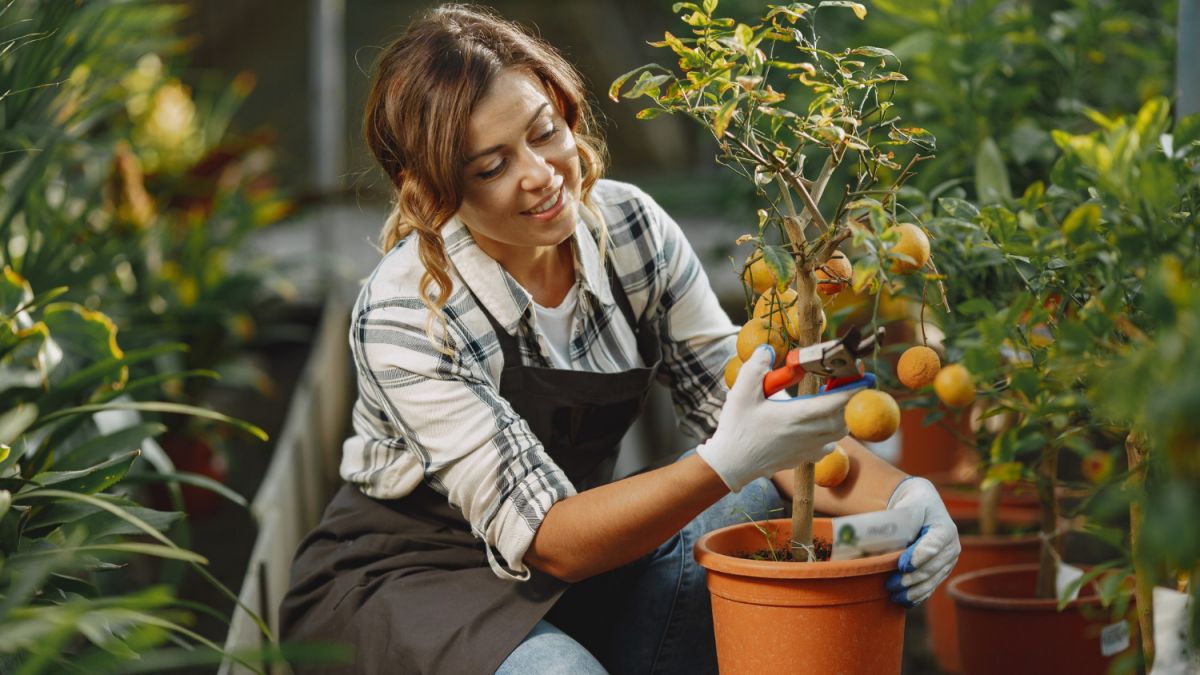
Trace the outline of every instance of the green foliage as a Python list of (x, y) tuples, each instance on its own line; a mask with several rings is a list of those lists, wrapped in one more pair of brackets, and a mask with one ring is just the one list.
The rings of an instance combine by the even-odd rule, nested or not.
[[(748, 24), (715, 15), (716, 3), (679, 3), (673, 9), (689, 28), (681, 37), (669, 32), (655, 46), (670, 50), (676, 59), (677, 71), (657, 64), (642, 65), (614, 81), (609, 92), (611, 99), (648, 97), (654, 105), (638, 114), (645, 119), (664, 113), (688, 116), (710, 131), (719, 149), (718, 161), (746, 179), (770, 208), (759, 210), (758, 232), (739, 238), (739, 243), (754, 242), (753, 260), (762, 255), (778, 279), (788, 280), (799, 271), (808, 279), (847, 238), (875, 253), (873, 257), (859, 262), (860, 279), (876, 288), (887, 276), (881, 261), (887, 246), (882, 232), (896, 220), (894, 196), (916, 162), (933, 149), (933, 137), (926, 130), (902, 126), (889, 98), (897, 83), (907, 80), (896, 68), (899, 60), (889, 50), (867, 45), (834, 50), (821, 45), (815, 18), (829, 9), (847, 9), (859, 20), (867, 15), (864, 6), (853, 2), (793, 3), (769, 7), (759, 20)], [(829, 183), (841, 183), (840, 199), (824, 198)]]
[[(247, 73), (228, 83), (204, 80), (194, 93), (171, 71), (184, 42), (174, 36), (184, 6), (138, 1), (101, 0), (84, 3), (28, 1), (10, 5), (0, 18), (0, 41), (7, 41), (0, 73), (0, 153), (0, 232), (7, 245), (0, 250), (0, 259), (40, 288), (68, 286), (71, 299), (91, 309), (103, 305), (133, 350), (176, 339), (192, 348), (155, 362), (162, 372), (217, 368), (242, 377), (225, 379), (227, 384), (259, 385), (266, 377), (238, 357), (241, 349), (278, 319), (271, 313), (286, 290), (275, 264), (256, 261), (234, 266), (234, 255), (252, 232), (283, 217), (291, 209), (270, 180), (269, 133), (235, 137), (228, 129), (231, 117), (254, 84)], [(183, 392), (169, 387), (164, 393), (178, 400), (196, 401), (205, 383), (194, 379)]]
[(112, 594), (113, 577), (122, 575), (131, 555), (179, 561), (198, 567), (206, 562), (201, 556), (180, 547), (164, 534), (184, 514), (145, 508), (122, 483), (138, 463), (142, 441), (163, 431), (162, 425), (149, 424), (105, 434), (91, 422), (91, 413), (120, 406), (149, 410), (154, 404), (112, 403), (113, 396), (139, 384), (128, 380), (128, 359), (117, 343), (115, 326), (105, 315), (70, 304), (36, 299), (28, 283), (8, 267), (2, 275), (4, 306), (0, 321), (0, 394), (7, 410), (0, 418), (0, 654), (4, 668), (33, 673), (81, 669), (80, 663), (111, 664), (149, 653), (171, 641), (182, 640), (221, 650), (186, 628), (192, 614), (180, 607), (168, 588), (156, 586), (143, 591)]
[[(1177, 3), (1052, 0), (1037, 2), (1010, 2), (1006, 0), (877, 0), (869, 6), (885, 18), (868, 24), (866, 39), (889, 48), (903, 63), (912, 83), (896, 93), (896, 102), (915, 123), (928, 128), (940, 139), (939, 160), (924, 168), (916, 183), (926, 190), (956, 177), (973, 177), (975, 197), (986, 204), (1004, 174), (1017, 193), (1035, 180), (1044, 180), (1056, 156), (1049, 132), (1055, 129), (1082, 130), (1080, 112), (1090, 108), (1112, 115), (1133, 113), (1144, 101), (1170, 93)], [(994, 171), (1003, 165), (1005, 174)]]
[[(1150, 459), (1143, 489), (1123, 491), (1124, 502), (1141, 501), (1146, 521), (1141, 535), (1144, 569), (1195, 570), (1200, 560), (1200, 539), (1178, 527), (1182, 514), (1200, 500), (1200, 429), (1195, 412), (1200, 408), (1200, 389), (1193, 375), (1200, 370), (1200, 350), (1194, 345), (1200, 321), (1200, 144), (1195, 134), (1200, 115), (1185, 119), (1172, 131), (1167, 101), (1151, 98), (1136, 114), (1116, 117), (1087, 113), (1096, 130), (1079, 134), (1056, 129), (1052, 135), (1059, 150), (1048, 187), (1036, 182), (1023, 195), (972, 211), (946, 199), (914, 203), (926, 218), (944, 273), (952, 279), (950, 303), (955, 312), (936, 316), (947, 334), (951, 360), (962, 360), (978, 379), (991, 412), (1019, 412), (1019, 422), (994, 437), (989, 452), (989, 480), (1005, 482), (1035, 476), (1040, 463), (1064, 450), (1087, 458), (1099, 453), (1122, 457), (1130, 433), (1144, 437)], [(1113, 518), (1112, 498), (1094, 487), (1098, 497), (1087, 504), (1100, 527)], [(1123, 482), (1129, 477), (1119, 473), (1106, 480)]]

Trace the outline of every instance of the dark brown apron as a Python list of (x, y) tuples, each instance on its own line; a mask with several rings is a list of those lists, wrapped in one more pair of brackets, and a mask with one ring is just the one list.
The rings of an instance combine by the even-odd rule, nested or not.
[[(327, 508), (319, 526), (302, 541), (292, 567), (292, 585), (280, 608), (281, 637), (288, 641), (334, 641), (347, 643), (356, 651), (352, 665), (299, 667), (302, 672), (357, 673), (491, 674), (557, 602), (570, 585), (531, 568), (533, 577), (525, 583), (501, 579), (490, 569), (482, 541), (474, 537), (460, 511), (448, 504), (446, 497), (423, 484), (409, 496), (392, 500), (372, 500), (354, 486), (344, 484)], [(504, 359), (499, 391), (542, 442), (547, 452), (579, 490), (610, 481), (620, 440), (641, 411), (662, 356), (657, 330), (647, 322), (636, 320), (630, 302), (609, 263), (609, 282), (618, 306), (636, 332), (643, 367), (611, 374), (522, 366), (517, 341), (484, 309), (500, 341)], [(597, 625), (607, 613), (585, 581), (550, 618), (569, 632)]]

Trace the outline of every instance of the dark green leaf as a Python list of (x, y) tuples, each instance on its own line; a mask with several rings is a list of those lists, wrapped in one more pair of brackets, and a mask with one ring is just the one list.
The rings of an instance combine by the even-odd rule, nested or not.
[(975, 176), (977, 196), (982, 203), (1005, 202), (1012, 199), (1012, 192), (1009, 178), (1003, 156), (994, 140), (989, 137), (984, 139), (977, 150), (975, 161)]
[(54, 469), (59, 471), (84, 469), (99, 461), (107, 460), (115, 453), (128, 451), (139, 447), (146, 439), (156, 437), (166, 431), (166, 426), (159, 423), (144, 423), (119, 430), (110, 434), (93, 438), (60, 455), (54, 463)]
[(43, 487), (54, 487), (84, 494), (93, 494), (104, 490), (124, 478), (133, 462), (139, 455), (140, 451), (133, 451), (122, 456), (116, 457), (87, 469), (75, 471), (44, 471), (34, 476), (31, 480)]

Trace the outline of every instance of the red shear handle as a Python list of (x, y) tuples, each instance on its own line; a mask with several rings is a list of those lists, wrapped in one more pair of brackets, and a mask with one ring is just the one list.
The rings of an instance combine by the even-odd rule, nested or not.
[(800, 363), (799, 349), (792, 349), (785, 355), (785, 366), (771, 371), (764, 377), (763, 384), (764, 397), (769, 397), (776, 393), (800, 382), (806, 372)]
[(764, 397), (769, 397), (776, 393), (796, 384), (803, 378), (805, 372), (802, 368), (787, 366), (771, 371), (764, 377), (763, 384)]

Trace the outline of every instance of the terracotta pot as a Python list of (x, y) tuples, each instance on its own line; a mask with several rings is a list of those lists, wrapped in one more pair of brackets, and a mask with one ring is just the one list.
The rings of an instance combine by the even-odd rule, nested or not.
[(959, 437), (971, 439), (974, 435), (970, 430), (967, 412), (947, 412), (944, 417), (927, 426), (924, 421), (930, 410), (923, 408), (908, 408), (901, 411), (900, 438), (900, 456), (896, 463), (899, 468), (910, 475), (927, 476), (951, 471), (970, 458), (971, 452), (968, 446)]
[[(719, 670), (724, 675), (783, 672), (900, 674), (905, 617), (904, 609), (891, 601), (884, 585), (887, 576), (896, 570), (900, 552), (847, 561), (805, 563), (756, 561), (733, 556), (767, 548), (760, 526), (770, 533), (776, 547), (785, 548), (790, 537), (790, 519), (734, 525), (706, 534), (695, 543), (696, 560), (708, 570)], [(814, 537), (831, 540), (831, 520), (817, 517), (814, 521)]]
[(1137, 625), (1133, 617), (1131, 600), (1129, 616), (1114, 623), (1108, 609), (1101, 606), (1098, 592), (1093, 583), (1088, 585), (1059, 613), (1056, 600), (1034, 598), (1038, 564), (1025, 564), (980, 570), (959, 576), (947, 586), (949, 594), (956, 604), (960, 652), (964, 671), (970, 675), (993, 675), (1020, 673), (1024, 675), (1057, 675), (1063, 673), (1107, 673), (1114, 662), (1135, 650), (1137, 643)]
[[(946, 590), (948, 582), (959, 576), (982, 569), (1024, 563), (1038, 563), (1040, 540), (1036, 533), (1025, 535), (996, 535), (960, 534), (961, 554), (952, 573), (934, 592), (925, 605), (925, 614), (929, 647), (941, 671), (948, 673), (963, 673), (958, 646), (958, 630), (955, 606)], [(1024, 514), (1017, 511), (999, 514), (999, 522), (1003, 529), (1036, 528), (1039, 514), (1035, 511)], [(976, 522), (955, 517), (956, 522), (962, 530), (972, 529)]]

